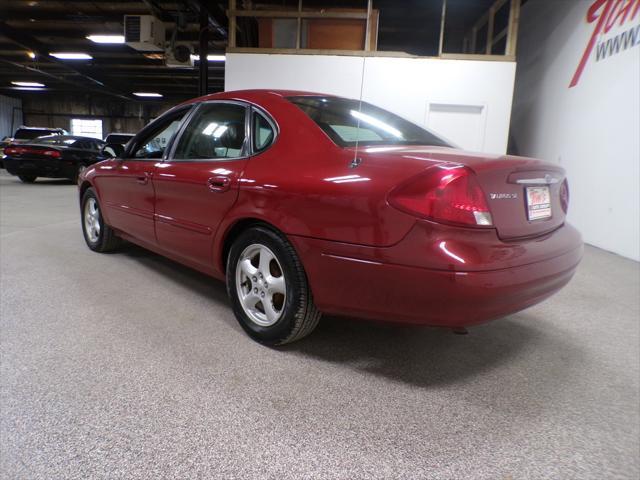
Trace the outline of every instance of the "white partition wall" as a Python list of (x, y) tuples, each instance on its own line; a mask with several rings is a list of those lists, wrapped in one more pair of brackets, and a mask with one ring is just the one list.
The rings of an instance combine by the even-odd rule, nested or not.
[(225, 77), (225, 90), (262, 88), (306, 90), (339, 95), (358, 99), (362, 90), (363, 100), (385, 108), (418, 124), (427, 126), (465, 149), (502, 154), (506, 153), (515, 74), (515, 62), (451, 60), (424, 58), (361, 57), (348, 56), (229, 53), (227, 57)]
[(5, 137), (12, 137), (16, 129), (23, 124), (22, 105), (22, 101), (21, 99), (0, 95), (0, 141)]
[[(541, 157), (558, 163), (568, 170), (571, 195), (569, 218), (581, 231), (586, 242), (636, 260), (640, 258), (640, 2), (553, 0), (531, 0), (524, 5), (521, 15), (517, 75), (512, 131), (515, 146), (520, 154)], [(593, 14), (588, 19), (588, 11), (593, 6)]]

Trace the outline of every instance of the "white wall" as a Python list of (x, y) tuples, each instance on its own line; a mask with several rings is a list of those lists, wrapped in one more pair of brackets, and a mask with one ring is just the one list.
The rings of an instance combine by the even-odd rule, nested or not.
[(12, 137), (18, 127), (22, 125), (22, 103), (21, 99), (0, 95), (0, 140), (7, 136)]
[(227, 54), (225, 77), (225, 90), (260, 88), (292, 89), (334, 94), (352, 98), (360, 98), (361, 87), (363, 100), (387, 109), (421, 125), (427, 126), (466, 149), (492, 153), (506, 153), (515, 73), (515, 62), (445, 60), (421, 58), (362, 57), (344, 56), (242, 54)]
[[(569, 218), (582, 232), (586, 242), (637, 260), (640, 256), (640, 29), (635, 45), (598, 61), (596, 44), (577, 84), (569, 88), (572, 79), (598, 21), (587, 23), (587, 12), (593, 0), (529, 0), (522, 9), (518, 47), (518, 64), (512, 124), (512, 136), (518, 153), (547, 159), (562, 164), (568, 171), (571, 195)], [(620, 16), (608, 33), (598, 36), (598, 44), (640, 25), (640, 11), (631, 22), (629, 14), (624, 25), (619, 25)], [(595, 14), (600, 15), (609, 5), (605, 2)], [(610, 0), (612, 8), (617, 2)], [(638, 0), (630, 0), (634, 6)]]

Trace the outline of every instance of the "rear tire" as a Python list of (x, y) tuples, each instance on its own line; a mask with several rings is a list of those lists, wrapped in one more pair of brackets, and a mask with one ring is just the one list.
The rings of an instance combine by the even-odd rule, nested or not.
[(103, 253), (115, 250), (121, 245), (122, 241), (116, 236), (114, 231), (105, 223), (101, 212), (99, 203), (94, 191), (92, 188), (88, 188), (82, 197), (81, 206), (81, 222), (84, 238), (87, 245), (91, 250), (98, 252)]
[(260, 226), (251, 228), (240, 234), (231, 247), (227, 262), (227, 288), (236, 318), (244, 330), (255, 340), (263, 344), (272, 346), (290, 343), (300, 339), (311, 333), (318, 324), (321, 314), (315, 306), (305, 271), (293, 247), (283, 235), (265, 227)]
[(34, 183), (37, 177), (36, 175), (19, 175), (18, 178), (24, 183), (30, 184)]

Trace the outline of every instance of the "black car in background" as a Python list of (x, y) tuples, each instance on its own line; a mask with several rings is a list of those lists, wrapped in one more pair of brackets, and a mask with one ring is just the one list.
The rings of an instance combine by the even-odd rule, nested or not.
[(15, 144), (27, 143), (30, 141), (42, 136), (59, 135), (65, 135), (68, 133), (64, 129), (58, 128), (30, 127), (22, 126), (17, 129), (12, 137), (5, 137), (0, 144), (0, 155), (2, 155), (2, 149), (10, 145)]
[(9, 174), (17, 176), (25, 183), (33, 183), (37, 177), (62, 178), (67, 178), (75, 181), (82, 170), (88, 166), (101, 160), (101, 151), (104, 145), (103, 141), (95, 138), (63, 135), (53, 135), (37, 138), (27, 143), (17, 145), (13, 144), (5, 148), (4, 165)]
[(2, 162), (4, 155), (4, 149), (10, 145), (15, 144), (26, 143), (34, 139), (42, 136), (57, 135), (66, 135), (67, 133), (64, 129), (58, 128), (30, 127), (22, 126), (17, 129), (12, 137), (4, 137), (0, 143), (0, 168), (4, 168)]

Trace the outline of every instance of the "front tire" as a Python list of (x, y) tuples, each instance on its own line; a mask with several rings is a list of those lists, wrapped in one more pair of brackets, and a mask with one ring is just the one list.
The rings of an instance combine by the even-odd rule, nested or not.
[(83, 195), (81, 203), (81, 221), (84, 239), (87, 245), (91, 250), (102, 253), (115, 250), (121, 242), (112, 229), (105, 223), (100, 209), (100, 205), (97, 197), (93, 189), (89, 187)]
[(260, 226), (251, 228), (241, 233), (232, 246), (227, 261), (227, 288), (232, 304), (234, 313), (242, 328), (256, 341), (271, 346), (287, 344), (300, 339), (311, 333), (317, 325), (321, 315), (315, 306), (304, 269), (294, 249), (284, 236), (268, 228)]
[(73, 182), (77, 184), (79, 181), (82, 174), (87, 168), (87, 166), (83, 164), (80, 164), (77, 168), (77, 169), (74, 175), (69, 179)]
[(24, 183), (30, 184), (34, 183), (37, 177), (36, 175), (19, 175), (18, 178)]

